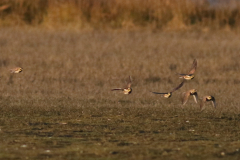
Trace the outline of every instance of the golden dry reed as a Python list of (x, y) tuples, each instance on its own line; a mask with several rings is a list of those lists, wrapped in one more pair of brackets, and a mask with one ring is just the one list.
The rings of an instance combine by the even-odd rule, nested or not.
[(38, 25), (50, 27), (67, 27), (65, 26), (74, 27), (80, 29), (86, 28), (97, 29), (132, 29), (145, 28), (147, 27), (153, 29), (184, 29), (201, 28), (220, 29), (224, 28), (234, 29), (239, 27), (240, 17), (240, 2), (236, 0), (229, 0), (228, 3), (215, 5), (206, 0), (124, 0), (66, 0), (62, 1), (58, 0), (2, 0), (0, 3), (0, 26), (23, 25), (27, 24), (32, 25)]

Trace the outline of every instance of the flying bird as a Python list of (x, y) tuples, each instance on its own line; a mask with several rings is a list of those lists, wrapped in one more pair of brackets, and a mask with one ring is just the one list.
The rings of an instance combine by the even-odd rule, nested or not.
[(127, 94), (128, 95), (132, 93), (131, 82), (132, 84), (131, 76), (129, 76), (129, 78), (127, 86), (123, 88), (115, 88), (110, 91), (112, 91), (119, 90), (123, 92), (123, 94)]
[(19, 73), (23, 71), (23, 68), (19, 67), (15, 67), (17, 68), (10, 69), (11, 73)]
[(197, 90), (196, 89), (193, 89), (189, 90), (185, 92), (182, 93), (182, 105), (185, 105), (189, 98), (189, 96), (193, 96), (195, 102), (198, 103), (198, 97)]
[(172, 93), (182, 87), (184, 83), (184, 81), (181, 83), (175, 88), (171, 91), (166, 93), (153, 92), (151, 93), (158, 94), (162, 94), (164, 98), (170, 98), (172, 95)]
[(194, 78), (194, 74), (196, 70), (197, 66), (197, 61), (198, 60), (194, 59), (192, 66), (188, 74), (181, 74), (177, 73), (180, 77), (178, 78), (182, 78), (186, 80), (192, 80)]
[(204, 96), (202, 99), (201, 103), (200, 104), (200, 109), (202, 112), (203, 108), (203, 107), (206, 101), (211, 101), (214, 108), (216, 108), (216, 104), (215, 99), (213, 96)]

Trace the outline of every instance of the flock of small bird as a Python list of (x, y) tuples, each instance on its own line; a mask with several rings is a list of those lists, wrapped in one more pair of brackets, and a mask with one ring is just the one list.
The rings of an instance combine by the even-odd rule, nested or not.
[[(183, 78), (183, 81), (175, 88), (169, 92), (151, 92), (155, 94), (159, 94), (161, 95), (165, 98), (170, 98), (172, 95), (172, 93), (181, 88), (185, 82), (186, 81), (188, 81), (194, 79), (195, 76), (194, 75), (195, 72), (197, 67), (197, 61), (198, 60), (194, 59), (192, 66), (190, 70), (187, 74), (179, 74), (178, 72), (179, 78)], [(198, 97), (197, 90), (195, 89), (191, 89), (187, 91), (182, 93), (181, 97), (182, 101), (182, 106), (186, 104), (190, 96), (193, 96), (195, 102), (198, 103)], [(200, 103), (200, 109), (202, 112), (205, 102), (210, 101), (211, 101), (214, 108), (216, 108), (216, 104), (215, 99), (213, 96), (209, 95), (205, 96), (204, 95)], [(116, 88), (112, 89), (112, 91), (119, 90), (123, 92), (124, 94), (128, 95), (132, 93), (131, 82), (132, 84), (131, 76), (129, 76), (129, 78), (128, 82), (127, 87), (123, 88)]]
[[(152, 92), (152, 93), (161, 95), (165, 98), (170, 98), (172, 95), (172, 93), (181, 88), (185, 82), (186, 81), (188, 81), (194, 79), (194, 74), (196, 70), (197, 66), (197, 61), (198, 60), (194, 59), (192, 66), (188, 74), (179, 74), (178, 72), (179, 78), (183, 78), (183, 81), (175, 88), (169, 92)], [(181, 96), (182, 101), (182, 105), (185, 105), (187, 102), (190, 96), (193, 96), (195, 102), (198, 103), (198, 97), (197, 90), (195, 89), (191, 89), (187, 91), (182, 93), (182, 98)], [(127, 87), (123, 88), (116, 88), (112, 89), (112, 91), (119, 90), (123, 92), (124, 94), (128, 95), (132, 93), (131, 82), (132, 84), (131, 76), (129, 76)], [(205, 102), (210, 101), (212, 102), (214, 108), (216, 108), (216, 104), (215, 99), (213, 96), (209, 95), (205, 96), (204, 95), (200, 103), (200, 110), (202, 111)], [(15, 67), (17, 68), (10, 69), (11, 73), (19, 73), (23, 71), (23, 68), (19, 67)]]

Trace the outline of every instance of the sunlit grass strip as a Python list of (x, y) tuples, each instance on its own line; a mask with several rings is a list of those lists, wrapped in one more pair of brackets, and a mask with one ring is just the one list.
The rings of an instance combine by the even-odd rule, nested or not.
[(221, 7), (215, 6), (204, 0), (197, 1), (189, 0), (184, 0), (180, 1), (176, 0), (140, 0), (136, 1), (122, 0), (67, 0), (63, 1), (55, 0), (7, 0), (0, 2), (0, 8), (4, 8), (0, 12), (1, 25), (25, 24), (36, 25), (42, 25), (51, 27), (66, 26), (70, 26), (82, 28), (130, 28), (149, 27), (157, 29), (169, 28), (178, 29), (186, 29), (197, 26), (198, 27), (220, 28), (229, 27), (234, 28), (239, 27), (238, 22), (240, 18), (239, 8), (239, 1), (235, 0), (229, 1), (229, 3)]

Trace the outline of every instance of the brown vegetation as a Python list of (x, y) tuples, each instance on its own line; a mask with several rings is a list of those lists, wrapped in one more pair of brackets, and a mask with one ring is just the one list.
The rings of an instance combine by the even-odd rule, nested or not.
[[(230, 32), (222, 33), (181, 32), (177, 33), (151, 32), (97, 32), (49, 31), (30, 28), (1, 28), (0, 33), (0, 77), (0, 135), (1, 149), (0, 159), (133, 159), (192, 159), (199, 158), (217, 159), (221, 157), (227, 159), (239, 159), (239, 128), (240, 112), (239, 107), (240, 100), (239, 86), (240, 82), (239, 69), (240, 37)], [(181, 93), (193, 88), (197, 89), (199, 96), (212, 95), (216, 98), (217, 107), (215, 110), (208, 102), (204, 111), (200, 113), (200, 109), (191, 98), (182, 110), (180, 98)], [(190, 68), (195, 57), (198, 61), (198, 66), (195, 79), (189, 81), (169, 99), (164, 99), (148, 91), (164, 92), (175, 87), (182, 81), (175, 72), (187, 72)], [(125, 85), (129, 75), (131, 75), (133, 92), (128, 96), (117, 92), (110, 92), (112, 88)], [(23, 66), (23, 72), (14, 75), (9, 69)]]
[(240, 6), (239, 1), (235, 0), (228, 1), (228, 3), (221, 6), (221, 7), (211, 4), (206, 0), (201, 0), (197, 1), (191, 0), (139, 0), (135, 1), (123, 0), (66, 0), (62, 1), (58, 0), (5, 0), (0, 2), (0, 7), (5, 9), (0, 10), (0, 22), (1, 26), (23, 25), (24, 24), (35, 25), (39, 25), (51, 28), (70, 27), (78, 29), (90, 28), (93, 29), (109, 29), (107, 28), (116, 29), (122, 28), (127, 29), (147, 28), (156, 29), (185, 29), (200, 28), (205, 30), (210, 29), (230, 28), (234, 29), (239, 28), (240, 16)]

